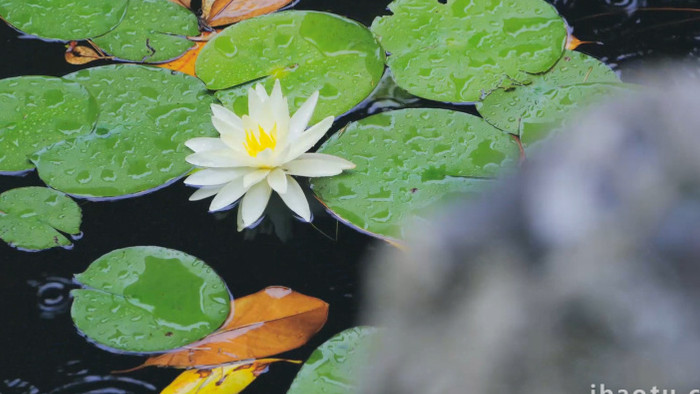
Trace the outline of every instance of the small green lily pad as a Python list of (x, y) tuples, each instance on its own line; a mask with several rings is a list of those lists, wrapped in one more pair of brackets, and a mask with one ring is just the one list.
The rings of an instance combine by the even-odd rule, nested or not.
[(176, 58), (195, 45), (192, 41), (187, 40), (186, 36), (197, 36), (199, 32), (197, 18), (192, 12), (185, 8), (168, 0), (139, 0), (130, 2), (123, 20), (115, 29), (100, 37), (95, 38), (94, 42), (107, 53), (121, 59), (139, 62), (148, 62), (153, 63), (162, 62)]
[(557, 119), (545, 118), (540, 114), (538, 109), (543, 107), (545, 101), (550, 105), (556, 105), (549, 113), (561, 119), (576, 106), (587, 102), (580, 100), (585, 96), (589, 96), (602, 89), (598, 84), (619, 84), (620, 80), (610, 68), (596, 59), (578, 52), (566, 51), (564, 55), (551, 70), (545, 73), (532, 76), (530, 85), (514, 86), (509, 89), (499, 89), (492, 92), (481, 102), (477, 104), (478, 111), (488, 122), (501, 129), (518, 135), (521, 123), (531, 122), (556, 124)]
[(59, 78), (42, 76), (24, 76), (0, 80), (0, 172), (17, 172), (29, 170), (34, 167), (28, 158), (31, 154), (44, 147), (65, 139), (89, 133), (94, 127), (97, 119), (97, 106), (95, 100), (84, 87), (77, 83)]
[(72, 291), (74, 301), (70, 313), (77, 328), (92, 341), (109, 348), (132, 352), (156, 352), (177, 348), (201, 339), (221, 326), (229, 314), (231, 297), (223, 280), (204, 262), (183, 252), (154, 246), (140, 246), (115, 250), (95, 260), (85, 272), (74, 277), (86, 288)]
[(377, 114), (351, 124), (344, 130), (334, 135), (320, 148), (318, 152), (340, 156), (354, 163), (356, 168), (336, 176), (311, 179), (312, 188), (320, 200), (340, 219), (361, 230), (377, 236), (398, 239), (403, 238), (405, 224), (438, 201), (456, 194), (479, 192), (490, 185), (492, 180), (506, 167), (515, 165), (519, 157), (519, 147), (512, 137), (488, 124), (481, 118), (464, 113), (440, 109), (405, 109)]
[(196, 137), (217, 135), (212, 125), (210, 105), (215, 100), (199, 80), (193, 77), (161, 68), (133, 65), (112, 65), (83, 70), (65, 77), (81, 83), (96, 97), (100, 112), (98, 123), (94, 133), (58, 143), (38, 152), (31, 158), (37, 167), (39, 175), (46, 184), (54, 188), (76, 196), (99, 198), (124, 197), (144, 192), (167, 184), (181, 177), (191, 170), (192, 166), (185, 161), (185, 157), (191, 153), (184, 145), (185, 140)]
[(0, 16), (16, 28), (28, 34), (44, 38), (68, 41), (92, 38), (106, 33), (118, 25), (124, 15), (129, 0), (91, 0), (87, 1), (63, 0), (2, 0), (0, 4)]
[(361, 326), (348, 329), (336, 335), (318, 347), (304, 364), (294, 380), (287, 394), (309, 394), (313, 393), (336, 394), (355, 394), (359, 388), (357, 384), (358, 378), (362, 368), (369, 362), (369, 353), (374, 342), (378, 339), (379, 331), (372, 327)]
[(379, 82), (384, 69), (384, 54), (369, 30), (357, 22), (333, 14), (307, 11), (287, 11), (250, 19), (231, 26), (220, 33), (203, 48), (196, 62), (196, 74), (213, 90), (235, 87), (229, 90), (217, 92), (217, 96), (224, 104), (240, 114), (247, 113), (247, 92), (253, 83), (263, 83), (270, 92), (276, 78), (281, 81), (283, 92), (287, 97), (293, 112), (315, 91), (320, 91), (320, 98), (311, 122), (314, 123), (328, 116), (338, 116), (348, 111), (369, 95)]
[(396, 0), (389, 5), (393, 15), (376, 18), (371, 28), (384, 48), (390, 53), (387, 62), (400, 86), (415, 95), (434, 100), (453, 102), (473, 102), (479, 100), (483, 93), (515, 83), (527, 81), (527, 73), (537, 73), (546, 71), (562, 56), (567, 36), (565, 23), (552, 5), (543, 0), (446, 0)]
[(58, 191), (42, 187), (24, 187), (10, 190), (0, 194), (0, 238), (12, 246), (25, 250), (43, 250), (55, 247), (69, 247), (73, 244), (64, 234), (75, 236), (80, 235), (81, 213), (80, 207), (71, 199)]

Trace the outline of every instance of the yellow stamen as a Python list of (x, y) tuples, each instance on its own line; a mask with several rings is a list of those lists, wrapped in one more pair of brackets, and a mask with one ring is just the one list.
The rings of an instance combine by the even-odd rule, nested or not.
[(246, 130), (246, 139), (244, 146), (251, 157), (256, 157), (261, 152), (266, 149), (269, 148), (273, 150), (276, 146), (277, 130), (276, 122), (271, 131), (268, 133), (259, 125), (259, 131), (257, 137), (253, 130)]

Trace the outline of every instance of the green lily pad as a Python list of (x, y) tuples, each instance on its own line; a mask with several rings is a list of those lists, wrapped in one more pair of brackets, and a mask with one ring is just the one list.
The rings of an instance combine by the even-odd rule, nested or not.
[(532, 76), (530, 85), (514, 86), (509, 89), (499, 89), (492, 92), (481, 102), (477, 104), (478, 111), (488, 122), (501, 129), (515, 134), (519, 133), (520, 124), (524, 122), (550, 123), (555, 124), (557, 119), (545, 118), (539, 114), (539, 108), (543, 108), (545, 101), (550, 105), (556, 106), (549, 113), (559, 118), (563, 117), (575, 106), (586, 102), (583, 98), (605, 89), (596, 85), (603, 84), (617, 84), (621, 81), (610, 68), (596, 59), (578, 52), (566, 51), (564, 55), (551, 70), (545, 73)]
[(95, 100), (84, 87), (77, 83), (54, 77), (36, 76), (25, 76), (0, 80), (0, 172), (18, 172), (34, 168), (27, 156), (44, 147), (65, 139), (88, 133), (94, 128), (97, 117), (97, 106)]
[(362, 366), (367, 365), (370, 349), (380, 332), (374, 327), (355, 327), (346, 330), (336, 335), (318, 347), (304, 364), (294, 380), (287, 394), (311, 394), (315, 393), (334, 394), (353, 394), (358, 391), (357, 382)]
[(219, 34), (203, 48), (196, 62), (196, 74), (213, 90), (236, 87), (228, 90), (217, 92), (217, 98), (240, 115), (247, 113), (247, 90), (254, 83), (263, 83), (270, 92), (276, 78), (281, 81), (283, 93), (287, 96), (291, 108), (294, 112), (315, 91), (320, 91), (320, 98), (311, 122), (315, 122), (329, 116), (337, 116), (347, 112), (370, 94), (381, 78), (384, 68), (384, 54), (369, 30), (357, 22), (333, 14), (307, 11), (288, 11), (249, 19), (229, 27)]
[(542, 0), (396, 0), (389, 5), (393, 15), (376, 18), (371, 28), (384, 48), (390, 53), (387, 63), (394, 74), (397, 83), (412, 94), (429, 99), (452, 102), (471, 102), (479, 100), (483, 93), (518, 82), (527, 82), (528, 74), (547, 71), (562, 56), (567, 36), (565, 23), (553, 6)]
[(95, 260), (85, 272), (74, 277), (86, 288), (72, 291), (74, 301), (70, 313), (77, 328), (92, 341), (109, 348), (132, 352), (153, 352), (174, 349), (201, 339), (221, 326), (230, 312), (230, 295), (224, 282), (213, 270), (202, 261), (183, 252), (154, 246), (140, 246), (115, 250)]
[(24, 187), (10, 190), (0, 194), (0, 238), (12, 246), (25, 250), (43, 250), (55, 247), (69, 247), (73, 244), (64, 234), (75, 236), (80, 235), (81, 213), (80, 207), (71, 199), (58, 191), (42, 187)]
[(101, 110), (96, 130), (92, 134), (61, 142), (41, 150), (31, 157), (43, 181), (49, 186), (76, 196), (100, 198), (122, 197), (141, 193), (167, 184), (181, 177), (191, 170), (192, 166), (185, 161), (185, 157), (192, 152), (183, 145), (187, 139), (202, 136), (213, 136), (217, 134), (212, 125), (210, 105), (215, 100), (199, 80), (193, 77), (161, 68), (133, 65), (112, 65), (83, 70), (65, 77), (81, 83), (94, 95)]
[(67, 41), (91, 38), (104, 34), (114, 28), (121, 20), (124, 15), (129, 0), (92, 0), (86, 1), (64, 0), (2, 0), (0, 4), (0, 16), (13, 26), (25, 33), (48, 39), (54, 39)]
[(199, 32), (197, 18), (192, 12), (185, 8), (168, 0), (140, 0), (136, 1), (130, 1), (124, 19), (115, 29), (100, 37), (95, 38), (94, 42), (106, 52), (118, 58), (138, 62), (148, 62), (153, 63), (166, 61), (176, 58), (195, 45), (192, 41), (187, 40), (185, 36), (197, 36)]
[(320, 148), (318, 152), (340, 156), (356, 164), (355, 169), (334, 177), (312, 178), (311, 185), (318, 198), (341, 220), (361, 230), (380, 237), (403, 238), (405, 224), (438, 201), (456, 194), (479, 192), (489, 185), (504, 167), (513, 166), (519, 158), (519, 148), (513, 138), (490, 125), (481, 118), (464, 113), (440, 109), (406, 109), (377, 114), (351, 124), (344, 130), (334, 135)]

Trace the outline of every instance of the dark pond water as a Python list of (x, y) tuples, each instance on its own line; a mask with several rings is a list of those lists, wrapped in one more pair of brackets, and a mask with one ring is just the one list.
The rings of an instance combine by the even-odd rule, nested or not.
[[(114, 249), (138, 245), (156, 245), (184, 251), (207, 261), (224, 279), (236, 298), (272, 285), (283, 285), (326, 301), (331, 305), (328, 323), (307, 346), (284, 355), (289, 358), (305, 359), (314, 348), (337, 332), (358, 324), (363, 257), (383, 244), (338, 223), (316, 206), (314, 227), (290, 219), (277, 229), (284, 241), (265, 222), (255, 232), (237, 233), (235, 212), (215, 215), (207, 213), (208, 201), (193, 203), (187, 200), (192, 191), (179, 182), (169, 187), (141, 197), (111, 202), (79, 201), (83, 211), (83, 236), (71, 251), (60, 249), (37, 253), (20, 252), (0, 242), (1, 336), (0, 393), (139, 393), (158, 392), (178, 374), (176, 370), (152, 368), (124, 375), (110, 375), (110, 371), (135, 366), (144, 358), (109, 353), (89, 344), (75, 331), (69, 313), (72, 275), (83, 270), (96, 258)], [(554, 0), (554, 4), (571, 25), (576, 36), (582, 40), (598, 41), (603, 44), (583, 46), (579, 49), (600, 59), (619, 70), (624, 80), (633, 80), (641, 67), (661, 59), (689, 59), (700, 67), (700, 12), (644, 11), (642, 7), (699, 7), (698, 1), (590, 0)], [(17, 32), (1, 24), (0, 29), (0, 78), (32, 74), (60, 76), (78, 69), (63, 62), (63, 45), (20, 38)], [(300, 0), (294, 8), (322, 10), (344, 15), (369, 25), (374, 17), (384, 13), (389, 0)], [(257, 380), (245, 393), (284, 393), (298, 370), (298, 365), (272, 365), (270, 372)], [(43, 184), (33, 173), (20, 177), (0, 177), (0, 193), (15, 187)], [(335, 130), (378, 109), (369, 105), (339, 119)], [(419, 101), (411, 106), (446, 106), (438, 103)], [(471, 107), (460, 106), (460, 110), (474, 112)]]

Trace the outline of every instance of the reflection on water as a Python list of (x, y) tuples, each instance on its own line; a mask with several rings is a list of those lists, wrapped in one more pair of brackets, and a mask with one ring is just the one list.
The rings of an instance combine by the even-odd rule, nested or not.
[(31, 280), (27, 283), (36, 289), (37, 305), (40, 313), (40, 317), (44, 319), (53, 319), (58, 315), (63, 314), (69, 311), (71, 302), (70, 290), (78, 287), (71, 280), (60, 277), (48, 277), (41, 281)]

